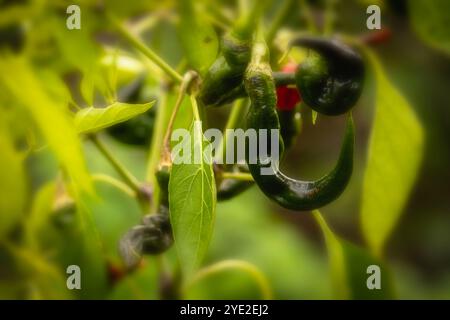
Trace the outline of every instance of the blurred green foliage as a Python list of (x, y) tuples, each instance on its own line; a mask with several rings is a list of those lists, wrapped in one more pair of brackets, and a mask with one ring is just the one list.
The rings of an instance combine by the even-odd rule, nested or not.
[[(0, 208), (0, 299), (50, 299), (99, 298), (122, 299), (156, 299), (169, 297), (165, 276), (179, 272), (175, 247), (161, 257), (146, 257), (137, 269), (127, 273), (117, 252), (118, 241), (125, 232), (140, 221), (142, 209), (134, 191), (123, 184), (123, 177), (103, 156), (87, 136), (78, 134), (74, 113), (80, 108), (120, 106), (111, 117), (95, 116), (97, 109), (88, 116), (96, 118), (89, 124), (83, 121), (90, 131), (123, 121), (148, 109), (149, 104), (140, 104), (140, 111), (120, 100), (120, 90), (143, 76), (145, 103), (155, 99), (156, 116), (152, 144), (149, 148), (124, 144), (101, 132), (97, 136), (125, 168), (139, 180), (154, 183), (153, 170), (157, 167), (162, 138), (177, 95), (176, 87), (159, 67), (119, 36), (103, 12), (113, 14), (132, 34), (139, 34), (145, 44), (180, 73), (192, 68), (202, 73), (216, 57), (220, 37), (246, 7), (246, 1), (76, 1), (81, 8), (82, 30), (69, 30), (65, 27), (66, 9), (71, 1), (39, 0), (35, 1), (0, 1)], [(251, 264), (265, 277), (276, 299), (372, 298), (365, 289), (366, 265), (375, 261), (390, 268), (382, 286), (394, 286), (382, 298), (405, 298), (450, 299), (449, 172), (450, 151), (447, 140), (450, 133), (448, 86), (450, 78), (448, 0), (412, 1), (305, 1), (293, 1), (277, 29), (271, 48), (274, 71), (289, 38), (302, 31), (320, 32), (325, 20), (334, 31), (356, 37), (365, 32), (365, 6), (376, 3), (382, 7), (382, 25), (391, 29), (392, 38), (372, 49), (380, 56), (385, 71), (372, 59), (375, 70), (368, 76), (365, 92), (354, 113), (358, 136), (354, 178), (341, 199), (321, 210), (323, 219), (319, 225), (311, 214), (286, 212), (268, 201), (256, 187), (229, 201), (218, 203), (211, 242), (201, 267), (207, 267), (224, 260), (239, 259)], [(283, 164), (288, 172), (308, 178), (316, 176), (331, 164), (338, 150), (342, 121), (319, 115), (313, 127), (308, 109), (303, 107), (304, 128), (298, 142)], [(261, 299), (261, 288), (252, 274), (238, 269), (228, 269), (193, 284), (181, 292), (184, 298)], [(82, 272), (82, 290), (69, 291), (66, 286), (66, 267), (72, 264), (80, 265)], [(207, 127), (222, 127), (230, 109), (204, 111), (208, 119)], [(174, 127), (188, 127), (192, 119), (189, 100), (185, 97)], [(269, 29), (283, 3), (273, 0), (265, 13), (263, 24)], [(422, 166), (417, 176), (423, 145), (425, 149)], [(305, 52), (292, 52), (291, 57), (303, 57)], [(327, 10), (333, 10), (332, 21), (327, 20)], [(370, 144), (368, 137), (373, 127), (374, 131)], [(370, 255), (366, 246), (381, 260)]]

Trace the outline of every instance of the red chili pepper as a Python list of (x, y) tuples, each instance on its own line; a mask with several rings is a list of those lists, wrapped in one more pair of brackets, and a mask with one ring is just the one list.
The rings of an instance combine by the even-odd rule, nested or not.
[[(283, 111), (289, 111), (294, 109), (297, 104), (301, 101), (301, 97), (299, 91), (295, 86), (291, 87), (292, 86), (283, 86), (277, 88), (277, 109)], [(285, 65), (282, 69), (282, 71), (287, 73), (291, 72), (295, 72), (297, 65), (291, 62)]]

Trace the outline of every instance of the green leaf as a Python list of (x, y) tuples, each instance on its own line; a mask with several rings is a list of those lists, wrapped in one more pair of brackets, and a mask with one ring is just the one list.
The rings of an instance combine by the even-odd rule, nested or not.
[(91, 107), (80, 110), (75, 117), (75, 126), (78, 133), (92, 133), (128, 120), (147, 111), (154, 105), (154, 101), (143, 104), (129, 104), (116, 102), (109, 106), (104, 108), (97, 108)]
[[(3, 56), (0, 60), (0, 82), (4, 85), (10, 96), (28, 112), (45, 138), (54, 153), (72, 181), (80, 190), (86, 191), (92, 193), (93, 189), (91, 181), (83, 155), (80, 141), (71, 118), (64, 108), (58, 104), (49, 96), (41, 85), (38, 78), (29, 64), (22, 58)], [(26, 93), (22, 88), (27, 88)]]
[(39, 233), (41, 229), (47, 224), (50, 219), (53, 203), (54, 205), (56, 190), (56, 184), (53, 180), (40, 187), (34, 196), (29, 216), (24, 222), (25, 237), (26, 241), (25, 244), (33, 251), (39, 251)]
[(369, 51), (366, 51), (375, 74), (377, 87), (375, 116), (369, 144), (367, 163), (364, 176), (362, 200), (361, 218), (363, 233), (373, 253), (377, 256), (381, 256), (385, 242), (396, 225), (402, 212), (414, 183), (421, 161), (423, 153), (424, 135), (422, 127), (408, 102), (387, 79), (380, 63), (375, 55)]
[(179, 4), (180, 22), (178, 27), (178, 31), (183, 49), (190, 65), (201, 74), (204, 74), (208, 68), (216, 58), (219, 45), (216, 33), (210, 24), (205, 20), (203, 15), (197, 13), (194, 5), (197, 1), (187, 0), (180, 0)]
[(20, 220), (24, 215), (24, 211), (26, 203), (26, 177), (21, 156), (15, 148), (2, 114), (0, 121), (0, 148), (1, 152), (0, 159), (0, 240), (4, 238)]
[(42, 299), (46, 300), (53, 299), (59, 299), (63, 300), (72, 298), (72, 292), (67, 290), (66, 279), (60, 269), (55, 265), (45, 259), (42, 254), (32, 251), (27, 248), (20, 248), (10, 244), (6, 244), (7, 248), (15, 258), (18, 265), (21, 265), (28, 281), (27, 292), (27, 299)]
[[(98, 88), (103, 95), (110, 94), (105, 81), (100, 72), (100, 65), (102, 49), (95, 41), (94, 35), (95, 23), (97, 17), (93, 17), (88, 9), (81, 14), (81, 23), (83, 27), (81, 29), (70, 30), (64, 27), (60, 28), (54, 28), (52, 31), (54, 35), (56, 43), (60, 50), (61, 56), (64, 60), (65, 64), (82, 72), (83, 76), (81, 81), (80, 88), (83, 97), (89, 105), (93, 105), (94, 97), (94, 90)], [(52, 25), (65, 25), (65, 17), (57, 16), (51, 17)]]
[[(170, 214), (176, 246), (181, 265), (185, 273), (189, 275), (198, 267), (205, 255), (208, 248), (214, 225), (215, 217), (216, 194), (214, 177), (211, 159), (212, 155), (206, 151), (200, 122), (194, 122), (191, 127), (190, 134), (185, 137), (182, 142), (183, 150), (190, 150), (191, 160), (196, 158), (201, 160), (197, 164), (193, 161), (186, 163), (176, 164), (180, 159), (180, 154), (175, 155), (170, 178), (169, 187), (169, 194)], [(203, 153), (209, 158), (204, 159)]]
[[(318, 210), (314, 210), (314, 216), (321, 228), (324, 235), (329, 258), (331, 280), (334, 292), (337, 299), (394, 299), (394, 291), (389, 270), (382, 262), (371, 255), (366, 250), (336, 236), (328, 226)], [(380, 289), (368, 289), (368, 282), (372, 284), (370, 277), (373, 273), (368, 271), (368, 267), (373, 265), (378, 266), (380, 271)]]
[(421, 39), (429, 45), (450, 55), (450, 21), (449, 17), (450, 7), (450, 1), (446, 0), (411, 0), (409, 3), (409, 9), (412, 26)]

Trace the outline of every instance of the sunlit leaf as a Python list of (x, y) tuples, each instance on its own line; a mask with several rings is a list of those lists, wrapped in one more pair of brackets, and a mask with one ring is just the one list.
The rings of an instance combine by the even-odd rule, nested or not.
[(210, 24), (204, 19), (204, 15), (198, 14), (195, 9), (195, 5), (196, 1), (188, 0), (180, 0), (179, 4), (180, 22), (178, 28), (183, 48), (189, 63), (191, 66), (202, 74), (212, 63), (216, 57), (218, 49), (218, 41), (216, 33)]
[(450, 7), (450, 1), (446, 0), (410, 0), (408, 2), (411, 21), (413, 27), (417, 33), (422, 39), (424, 41), (431, 46), (450, 54), (450, 21), (449, 17)]
[(363, 233), (373, 253), (378, 256), (382, 255), (383, 246), (397, 223), (413, 186), (423, 154), (424, 133), (422, 127), (411, 106), (386, 77), (381, 65), (375, 55), (368, 51), (368, 56), (375, 74), (376, 82), (376, 110), (369, 145), (367, 163), (364, 176), (363, 187), (361, 217)]
[(9, 244), (8, 243), (7, 247), (19, 264), (23, 265), (24, 272), (28, 274), (28, 286), (26, 294), (28, 299), (70, 299), (72, 295), (68, 289), (67, 291), (66, 279), (60, 269), (55, 265), (48, 261), (36, 252), (26, 248), (22, 248)]
[(76, 130), (80, 133), (91, 133), (114, 125), (128, 120), (147, 111), (154, 105), (154, 101), (143, 104), (129, 104), (117, 102), (105, 108), (97, 108), (91, 107), (80, 110), (75, 117), (75, 124)]
[[(368, 251), (349, 242), (335, 235), (321, 215), (319, 211), (315, 210), (314, 215), (323, 232), (325, 240), (329, 258), (330, 271), (334, 294), (337, 299), (393, 299), (393, 290), (390, 272), (383, 263), (372, 256)], [(374, 273), (367, 268), (371, 266), (379, 267), (380, 283), (379, 289), (375, 288), (369, 289), (368, 282), (372, 285), (372, 279), (368, 278)]]
[(26, 179), (21, 156), (14, 147), (13, 142), (3, 117), (0, 121), (0, 148), (1, 152), (0, 157), (0, 239), (2, 239), (7, 235), (23, 216), (26, 203)]
[[(214, 225), (215, 217), (215, 213), (216, 195), (214, 177), (211, 161), (207, 163), (203, 157), (205, 144), (202, 140), (203, 135), (201, 127), (198, 122), (194, 122), (190, 131), (190, 136), (182, 141), (184, 150), (190, 150), (191, 160), (189, 164), (176, 164), (178, 155), (176, 155), (172, 169), (169, 186), (169, 193), (170, 213), (174, 236), (180, 263), (185, 273), (190, 274), (199, 266), (208, 248)], [(195, 158), (200, 159), (197, 165), (194, 160)], [(211, 155), (205, 152), (206, 156), (211, 157)]]
[[(92, 186), (83, 155), (80, 142), (72, 120), (63, 108), (55, 103), (53, 99), (49, 97), (43, 89), (31, 67), (26, 61), (20, 58), (8, 57), (3, 57), (0, 60), (0, 80), (4, 85), (14, 99), (27, 110), (35, 122), (70, 178), (81, 190), (92, 192)], [(26, 93), (22, 88), (27, 88)]]
[(81, 23), (83, 27), (79, 29), (70, 30), (65, 27), (65, 20), (55, 16), (53, 24), (63, 26), (54, 29), (54, 33), (57, 44), (61, 52), (61, 56), (68, 65), (82, 72), (82, 77), (80, 89), (84, 99), (89, 105), (93, 105), (94, 99), (94, 89), (99, 89), (102, 94), (110, 94), (109, 89), (103, 75), (99, 72), (102, 50), (100, 46), (95, 41), (93, 33), (93, 25), (95, 18), (90, 15), (89, 11), (84, 11), (81, 15)]
[(55, 197), (56, 191), (56, 184), (52, 181), (40, 187), (40, 188), (35, 195), (32, 203), (31, 210), (30, 214), (24, 224), (25, 228), (26, 245), (34, 251), (39, 250), (39, 233), (42, 227), (48, 222)]

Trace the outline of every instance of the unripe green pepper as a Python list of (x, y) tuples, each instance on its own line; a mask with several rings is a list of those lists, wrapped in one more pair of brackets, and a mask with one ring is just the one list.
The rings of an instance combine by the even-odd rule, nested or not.
[(322, 39), (323, 38), (304, 37), (292, 41), (290, 46), (299, 46), (311, 49), (317, 53), (309, 55), (304, 62), (298, 66), (295, 76), (297, 86), (305, 103), (314, 110), (325, 115), (339, 115), (347, 112), (355, 105), (361, 94), (364, 80), (364, 64), (360, 55), (347, 46), (334, 40)]
[(222, 38), (220, 50), (217, 58), (210, 67), (207, 73), (205, 74), (199, 96), (200, 101), (206, 106), (220, 106), (232, 101), (244, 93), (242, 85), (243, 76), (250, 58), (253, 41), (253, 31), (259, 18), (262, 13), (266, 1), (262, 0), (255, 0), (254, 6), (247, 15), (240, 19), (231, 31)]
[[(225, 201), (233, 198), (237, 196), (247, 190), (254, 185), (254, 181), (246, 181), (231, 179), (222, 179), (218, 185), (217, 190), (217, 201)], [(232, 169), (236, 172), (244, 172), (248, 173), (248, 167), (243, 165), (237, 165)]]
[[(293, 210), (311, 210), (319, 208), (333, 201), (344, 191), (351, 177), (353, 165), (353, 155), (354, 133), (352, 117), (348, 117), (347, 127), (338, 162), (332, 171), (318, 180), (310, 181), (303, 181), (290, 178), (281, 172), (278, 166), (272, 169), (272, 175), (264, 175), (260, 172), (263, 165), (258, 155), (255, 164), (253, 159), (247, 158), (248, 167), (256, 183), (263, 193), (283, 207)], [(244, 78), (246, 90), (251, 101), (251, 106), (247, 118), (247, 127), (258, 131), (262, 129), (279, 129), (280, 125), (276, 109), (276, 101), (275, 86), (270, 68), (267, 49), (263, 42), (257, 42), (253, 49), (252, 59), (248, 67)], [(270, 136), (266, 141), (258, 140), (258, 145), (265, 144), (270, 147)], [(280, 136), (279, 154), (281, 155), (283, 150), (283, 142)]]

